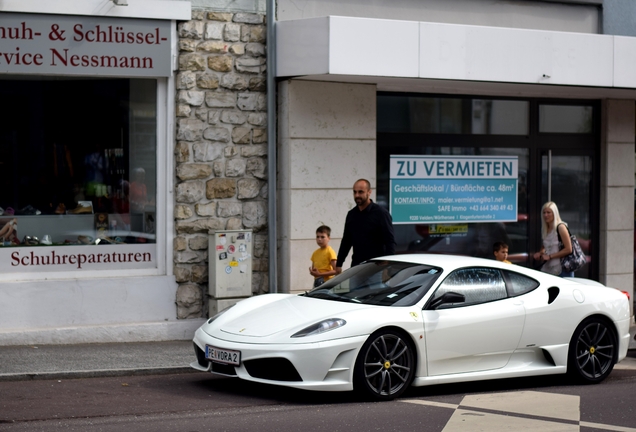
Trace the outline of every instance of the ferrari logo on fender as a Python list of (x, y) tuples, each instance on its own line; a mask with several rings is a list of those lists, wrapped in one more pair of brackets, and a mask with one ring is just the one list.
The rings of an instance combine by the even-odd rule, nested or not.
[(419, 316), (416, 312), (410, 312), (410, 314), (416, 322), (418, 320)]
[(247, 329), (245, 328), (241, 328), (243, 329), (239, 330), (239, 332), (242, 332)]

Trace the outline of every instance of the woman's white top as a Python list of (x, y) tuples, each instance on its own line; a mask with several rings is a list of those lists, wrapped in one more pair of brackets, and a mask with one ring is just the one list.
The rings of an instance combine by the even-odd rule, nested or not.
[[(557, 233), (556, 228), (547, 234), (543, 241), (544, 248), (546, 254), (550, 255), (550, 256), (559, 252), (559, 246)], [(555, 275), (559, 275), (562, 271), (560, 262), (560, 258), (553, 258), (548, 261), (542, 266), (541, 271)]]

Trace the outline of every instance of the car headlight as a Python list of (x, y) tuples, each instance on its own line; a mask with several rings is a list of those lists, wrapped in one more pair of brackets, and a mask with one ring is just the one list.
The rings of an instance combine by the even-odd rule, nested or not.
[(317, 323), (307, 327), (291, 336), (293, 338), (300, 337), (311, 336), (327, 332), (336, 329), (345, 325), (346, 321), (342, 319), (336, 318), (332, 318)]

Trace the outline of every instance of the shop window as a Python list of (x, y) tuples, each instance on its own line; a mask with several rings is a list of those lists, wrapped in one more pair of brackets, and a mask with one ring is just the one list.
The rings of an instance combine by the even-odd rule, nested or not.
[(408, 96), (378, 95), (378, 132), (406, 133), (447, 134), (498, 135), (528, 135), (528, 115), (529, 105), (527, 101), (447, 98)]
[(539, 133), (565, 133), (588, 134), (593, 132), (593, 106), (548, 105), (539, 105)]
[[(420, 224), (395, 224), (396, 253), (427, 253), (465, 255), (493, 259), (493, 243), (501, 241), (509, 246), (509, 260), (516, 264), (526, 264), (528, 260), (528, 181), (529, 150), (520, 148), (480, 148), (458, 147), (419, 147), (418, 152), (422, 155), (440, 155), (517, 156), (519, 165), (517, 209), (517, 221), (488, 223)], [(377, 202), (388, 207), (389, 197), (388, 183), (389, 173), (388, 159), (390, 154), (410, 154), (412, 149), (395, 146), (378, 148), (378, 173)]]
[(598, 278), (598, 270), (595, 257), (598, 249), (598, 234), (593, 228), (598, 225), (597, 205), (599, 198), (598, 158), (600, 121), (600, 106), (596, 101), (510, 100), (454, 96), (448, 97), (414, 94), (382, 93), (377, 96), (377, 203), (389, 209), (390, 160), (397, 155), (444, 156), (518, 156), (517, 220), (492, 223), (485, 222), (453, 223), (395, 223), (396, 253), (438, 253), (493, 258), (492, 246), (495, 241), (502, 241), (509, 245), (509, 260), (516, 264), (535, 267), (530, 253), (541, 248), (541, 206), (548, 200), (554, 200), (588, 256), (588, 264), (576, 274), (580, 277)]
[(126, 245), (156, 242), (155, 223), (157, 139), (156, 135), (157, 81), (149, 79), (44, 79), (0, 79), (0, 96), (3, 102), (0, 109), (3, 125), (0, 135), (0, 201), (2, 226), (15, 221), (15, 231), (0, 238), (4, 247), (19, 247), (82, 245)]
[(576, 236), (588, 260), (588, 265), (584, 266), (576, 272), (575, 276), (588, 278), (592, 264), (592, 224), (589, 210), (592, 206), (591, 197), (593, 162), (592, 157), (588, 156), (544, 154), (541, 158), (542, 179), (541, 184), (541, 192), (542, 202), (552, 201), (556, 203), (562, 220), (567, 223), (570, 232)]

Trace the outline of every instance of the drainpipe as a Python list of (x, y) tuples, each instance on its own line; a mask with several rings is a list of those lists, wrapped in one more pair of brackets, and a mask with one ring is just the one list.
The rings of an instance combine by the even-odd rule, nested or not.
[(277, 178), (277, 163), (276, 96), (276, 72), (275, 68), (276, 60), (275, 26), (276, 0), (267, 0), (266, 6), (267, 52), (266, 66), (267, 70), (266, 78), (267, 122), (268, 162), (268, 229), (269, 273), (269, 293), (277, 292)]

